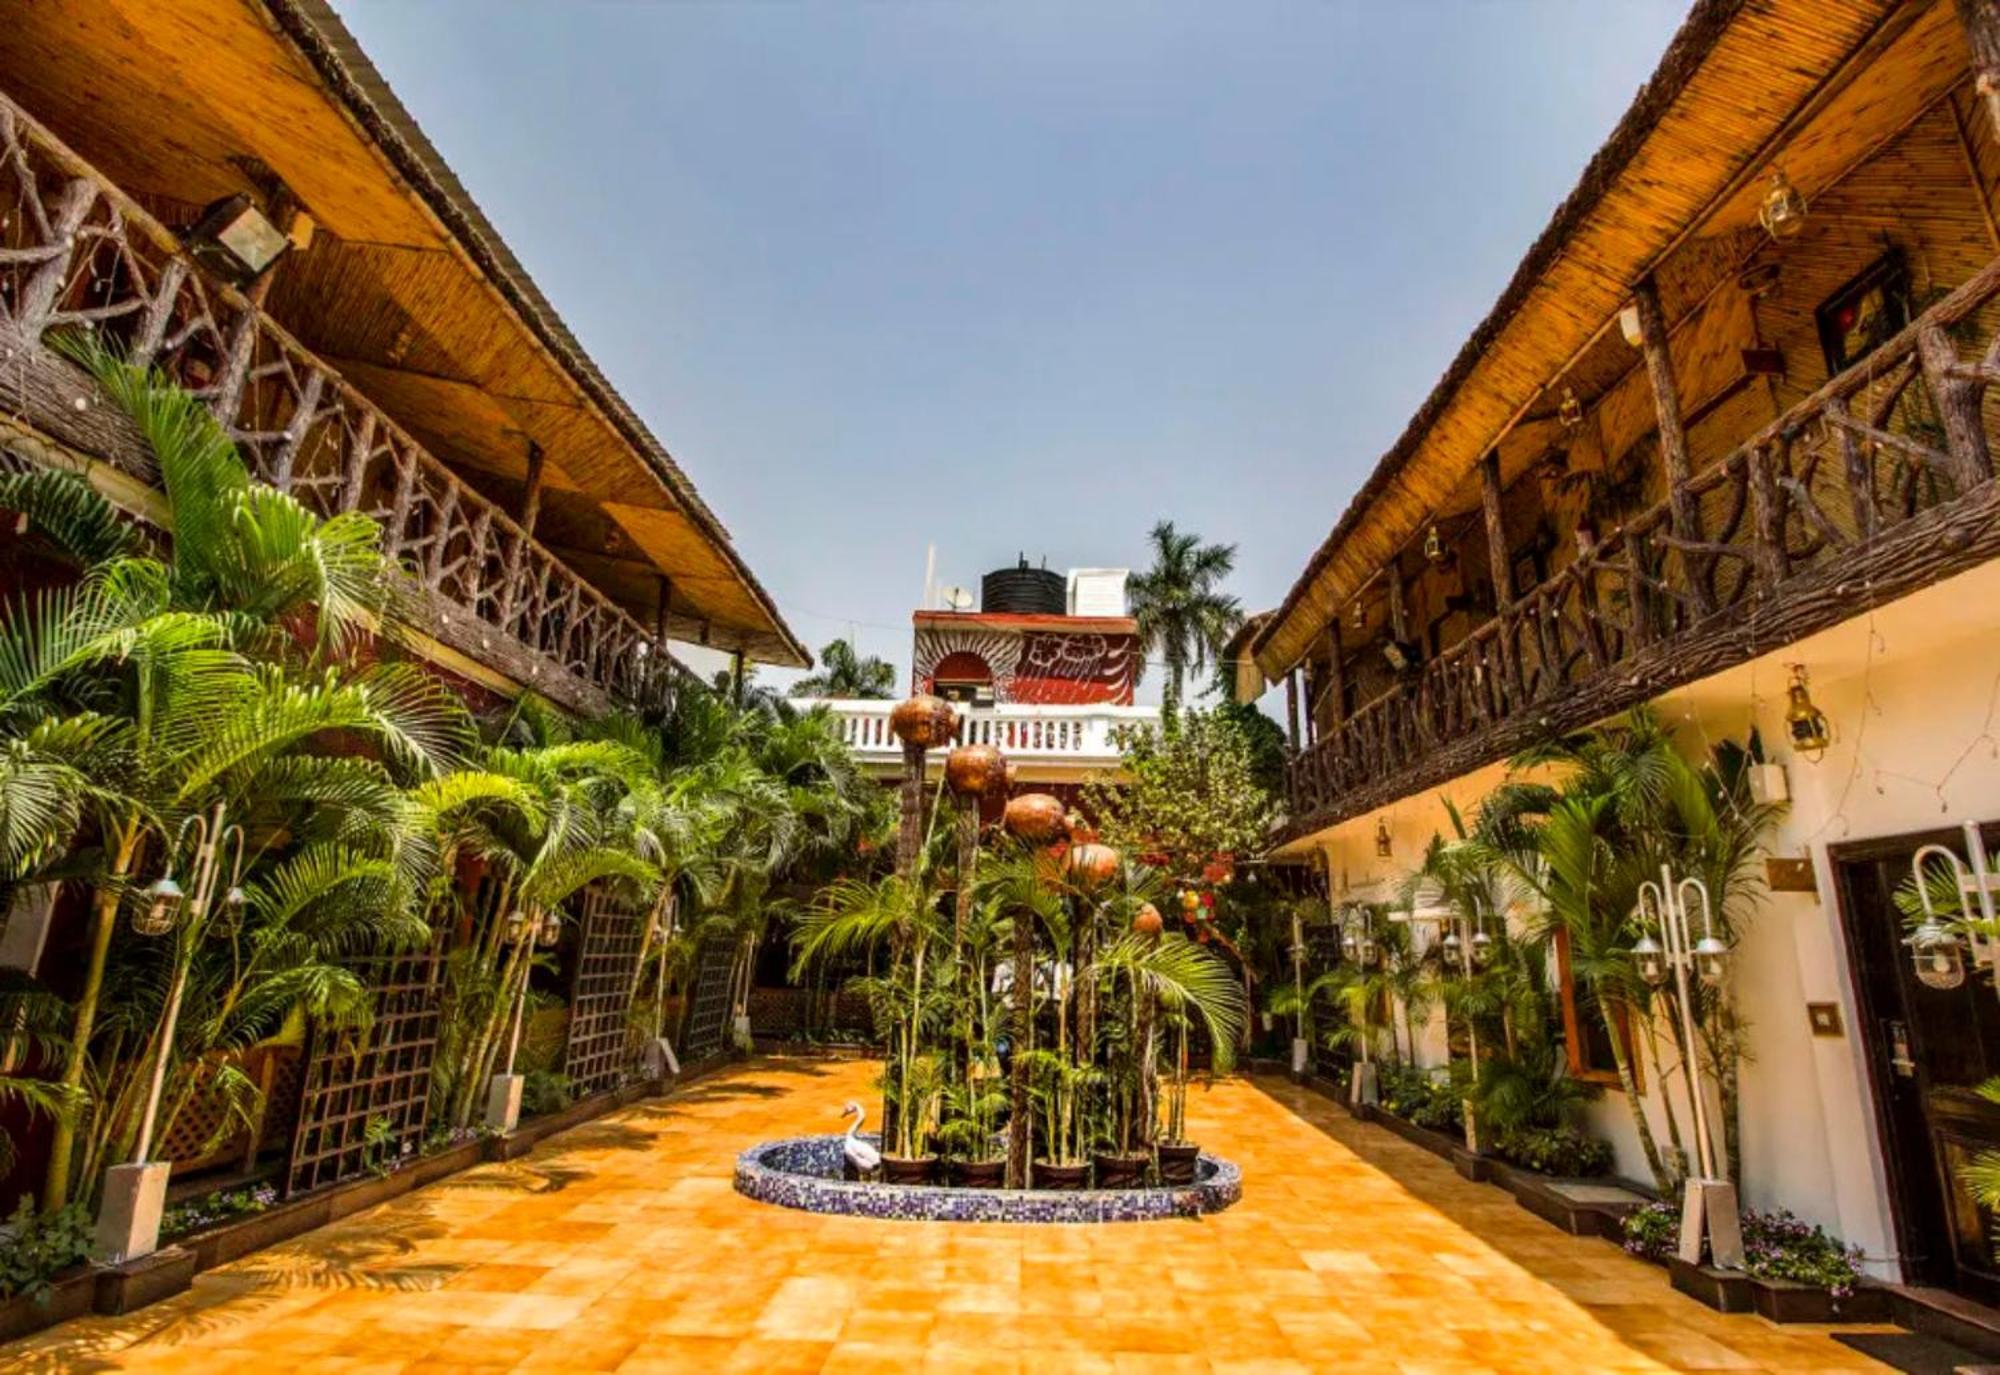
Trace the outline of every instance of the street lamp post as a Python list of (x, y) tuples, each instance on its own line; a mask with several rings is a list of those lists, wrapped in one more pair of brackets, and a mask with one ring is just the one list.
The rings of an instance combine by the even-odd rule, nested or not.
[[(486, 1126), (503, 1134), (513, 1131), (518, 1124), (521, 1111), (525, 1077), (514, 1072), (523, 1026), (529, 977), (524, 969), (515, 993), (508, 1047), (504, 1068), (490, 1078), (485, 1117)], [(531, 958), (526, 948), (531, 945), (552, 946), (560, 939), (560, 916), (553, 910), (543, 913), (539, 919), (524, 911), (517, 910), (507, 915), (504, 938), (517, 947), (516, 961), (525, 962)]]
[[(1373, 934), (1369, 914), (1366, 907), (1351, 908), (1351, 920), (1343, 921), (1342, 950), (1345, 957), (1363, 969), (1372, 967), (1379, 957), (1379, 946)], [(1379, 1079), (1377, 1067), (1372, 1061), (1367, 1014), (1364, 1008), (1360, 1033), (1360, 1062), (1354, 1066), (1350, 1087), (1350, 1103), (1356, 1106), (1373, 1106), (1379, 1102)]]
[[(1298, 1011), (1295, 1018), (1295, 1031), (1302, 1032), (1310, 1020), (1306, 1004), (1305, 958), (1306, 952), (1302, 917), (1295, 904), (1291, 916), (1291, 953)], [(1311, 1050), (1310, 1043), (1302, 1033), (1292, 1038), (1291, 1051), (1291, 1067), (1294, 1078), (1303, 1080), (1309, 1067)]]
[[(1467, 982), (1490, 962), (1493, 942), (1486, 929), (1486, 909), (1478, 895), (1473, 893), (1471, 914), (1450, 907), (1438, 920), (1445, 933), (1441, 942), (1442, 952), (1448, 960), (1456, 960)], [(1477, 1155), (1481, 1150), (1474, 1096), (1469, 1092), (1463, 1103), (1464, 1138), (1467, 1149)], [(1468, 1057), (1472, 1081), (1475, 1087), (1480, 1061), (1475, 1018), (1469, 1011), (1466, 1017)]]
[[(187, 816), (176, 833), (163, 874), (143, 892), (148, 905), (132, 918), (134, 932), (144, 936), (174, 935), (170, 979), (138, 1135), (131, 1161), (108, 1168), (95, 1232), (96, 1251), (107, 1262), (120, 1263), (149, 1255), (157, 1248), (170, 1162), (149, 1160), (163, 1090), (195, 948), (218, 911), (227, 918), (231, 932), (247, 901), (240, 885), (244, 856), (244, 836), (240, 826), (225, 825), (226, 805), (218, 802), (208, 815)], [(173, 876), (173, 861), (188, 843), (191, 832), (194, 842), (185, 889)], [(218, 908), (215, 894), (223, 857), (233, 847), (233, 868)]]
[[(1723, 1269), (1740, 1269), (1745, 1264), (1736, 1187), (1720, 1170), (1702, 1082), (1693, 999), (1693, 982), (1719, 987), (1726, 969), (1728, 948), (1714, 933), (1712, 902), (1707, 886), (1696, 876), (1675, 881), (1669, 869), (1662, 865), (1660, 882), (1640, 884), (1637, 912), (1643, 931), (1632, 952), (1640, 974), (1651, 986), (1662, 987), (1671, 976), (1676, 985), (1685, 1044), (1684, 1063), (1695, 1128), (1696, 1170), (1685, 1183), (1679, 1254), (1688, 1264), (1699, 1264), (1705, 1235), (1713, 1264)], [(1703, 919), (1701, 939), (1693, 940), (1688, 903), (1690, 893), (1699, 898)], [(1658, 927), (1658, 940), (1649, 927)]]

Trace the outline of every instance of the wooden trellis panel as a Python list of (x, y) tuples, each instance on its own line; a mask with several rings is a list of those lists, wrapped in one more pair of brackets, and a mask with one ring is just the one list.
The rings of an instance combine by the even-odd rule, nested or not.
[(583, 895), (581, 931), (574, 968), (564, 1068), (574, 1093), (580, 1097), (621, 1086), (634, 1065), (627, 1025), (635, 974), (647, 915), (616, 900), (600, 886), (593, 886)]
[[(354, 1177), (371, 1168), (390, 1165), (419, 1150), (426, 1129), (432, 1070), (438, 1036), (444, 963), (441, 943), (425, 951), (372, 961), (368, 971), (374, 992), (373, 1022), (362, 1031), (314, 1029), (286, 1175), (287, 1197)], [(367, 1141), (371, 1121), (386, 1122), (386, 1136), (372, 1148)]]
[(737, 944), (727, 931), (714, 931), (705, 938), (697, 951), (685, 1040), (681, 1053), (684, 1062), (695, 1063), (719, 1053), (725, 1048), (730, 1010), (731, 976)]

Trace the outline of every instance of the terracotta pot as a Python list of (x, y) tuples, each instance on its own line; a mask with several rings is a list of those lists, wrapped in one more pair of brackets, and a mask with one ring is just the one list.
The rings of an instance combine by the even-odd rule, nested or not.
[(955, 1187), (986, 1189), (999, 1189), (1004, 1185), (1006, 1163), (1004, 1159), (976, 1161), (953, 1161), (948, 1164), (948, 1182)]
[(903, 744), (924, 749), (936, 748), (948, 744), (955, 736), (957, 729), (957, 715), (951, 704), (928, 694), (917, 694), (900, 703), (891, 713), (890, 722), (892, 731)]
[(1164, 931), (1164, 921), (1157, 908), (1149, 901), (1139, 907), (1134, 915), (1133, 926), (1134, 932), (1143, 936), (1159, 936)]
[(1045, 1161), (1036, 1161), (1033, 1167), (1032, 1184), (1034, 1188), (1056, 1191), (1081, 1191), (1087, 1187), (1090, 1170), (1089, 1165), (1084, 1163), (1060, 1165)]
[(935, 1177), (938, 1160), (935, 1156), (908, 1158), (884, 1154), (881, 1159), (882, 1178), (885, 1183), (905, 1185), (927, 1185), (932, 1183)]
[(945, 777), (952, 792), (962, 800), (981, 797), (1001, 786), (1005, 775), (1005, 765), (999, 751), (991, 745), (962, 745), (950, 751), (945, 763)]
[(1099, 1152), (1092, 1157), (1096, 1189), (1125, 1189), (1142, 1187), (1151, 1156), (1145, 1153), (1122, 1154)]
[(1085, 888), (1099, 887), (1113, 880), (1117, 875), (1121, 859), (1119, 852), (1110, 847), (1094, 843), (1072, 845), (1067, 857), (1067, 870), (1072, 881)]
[(1188, 1186), (1195, 1182), (1200, 1147), (1194, 1143), (1180, 1142), (1162, 1142), (1156, 1147), (1161, 1184), (1173, 1186)]
[(1065, 832), (1064, 814), (1061, 802), (1053, 796), (1045, 793), (1029, 793), (1012, 798), (1005, 806), (1004, 823), (1009, 833), (1031, 844), (1049, 843), (1060, 839)]

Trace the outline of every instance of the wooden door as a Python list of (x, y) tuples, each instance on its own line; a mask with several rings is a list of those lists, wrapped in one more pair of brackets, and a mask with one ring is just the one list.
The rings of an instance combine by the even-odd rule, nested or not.
[(1962, 1167), (1978, 1152), (2000, 1149), (2000, 1108), (1977, 1095), (1976, 1086), (2000, 1073), (2000, 1000), (1989, 972), (1971, 969), (1959, 988), (1943, 990), (1924, 987), (1916, 978), (1905, 939), (1908, 928), (1892, 897), (1911, 875), (1911, 858), (1921, 845), (1937, 842), (1962, 852), (1962, 834), (1936, 832), (1835, 847), (1832, 852), (1861, 1025), (1856, 1029), (1866, 1049), (1901, 1252), (1910, 1281), (1947, 1287), (1987, 1303), (2000, 1302), (2000, 1262), (1995, 1262), (1993, 1216), (1975, 1202), (1961, 1180)]

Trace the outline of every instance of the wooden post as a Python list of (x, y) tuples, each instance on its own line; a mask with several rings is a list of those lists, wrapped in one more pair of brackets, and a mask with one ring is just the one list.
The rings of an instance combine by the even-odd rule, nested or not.
[(1985, 107), (1995, 135), (2000, 137), (2000, 0), (1956, 0), (1956, 10), (1967, 39), (1976, 91)]
[(1329, 623), (1327, 632), (1330, 650), (1328, 684), (1325, 692), (1332, 702), (1329, 719), (1337, 729), (1344, 724), (1346, 712), (1345, 681), (1341, 629), (1337, 620)]
[(59, 195), (49, 225), (53, 255), (36, 268), (25, 284), (15, 311), (15, 321), (22, 335), (31, 340), (38, 339), (58, 305), (69, 279), (77, 236), (96, 201), (97, 189), (88, 179), (79, 178), (66, 184)]
[(1775, 588), (1789, 573), (1774, 477), (1771, 469), (1772, 455), (1765, 445), (1753, 445), (1747, 454), (1749, 487), (1755, 525), (1755, 553), (1758, 572), (1769, 587)]
[(1300, 732), (1298, 678), (1297, 668), (1287, 671), (1285, 679), (1287, 722), (1287, 740), (1294, 751), (1300, 750), (1302, 743)]
[(743, 651), (740, 647), (732, 652), (731, 661), (731, 676), (732, 694), (735, 705), (740, 708), (744, 705), (746, 684), (745, 663)]
[(1937, 403), (1946, 437), (1953, 479), (1962, 496), (1992, 477), (1993, 471), (1982, 419), (1982, 383), (1957, 375), (1959, 360), (1957, 350), (1942, 326), (1933, 324), (1918, 330), (1917, 349), (1927, 383)]
[[(1634, 301), (1638, 311), (1646, 369), (1655, 403), (1660, 449), (1666, 472), (1675, 537), (1685, 541), (1698, 541), (1702, 538), (1697, 504), (1689, 489), (1692, 473), (1669, 348), (1668, 333), (1653, 277), (1647, 276), (1634, 287)], [(1688, 573), (1691, 593), (1697, 606), (1704, 614), (1713, 609), (1707, 584), (1707, 563), (1683, 552), (1683, 564)]]
[(1524, 676), (1518, 647), (1514, 642), (1511, 621), (1514, 604), (1510, 553), (1504, 522), (1503, 497), (1497, 450), (1490, 450), (1480, 462), (1482, 513), (1489, 558), (1489, 574), (1494, 589), (1496, 618), (1499, 622), (1498, 646), (1502, 663), (1502, 670), (1518, 704), (1525, 696)]
[(906, 879), (913, 877), (917, 870), (918, 853), (923, 843), (923, 820), (925, 793), (925, 747), (904, 743), (902, 747), (904, 760), (904, 771), (895, 872)]
[(499, 612), (499, 621), (503, 628), (509, 628), (518, 599), (520, 577), (528, 546), (534, 535), (541, 503), (545, 455), (540, 444), (530, 439), (528, 445), (523, 499), (518, 520), (521, 532), (510, 548)]

